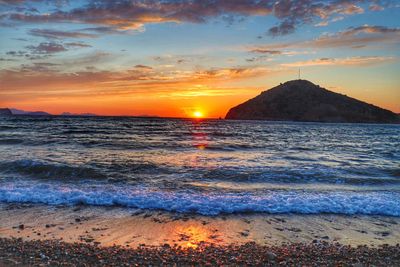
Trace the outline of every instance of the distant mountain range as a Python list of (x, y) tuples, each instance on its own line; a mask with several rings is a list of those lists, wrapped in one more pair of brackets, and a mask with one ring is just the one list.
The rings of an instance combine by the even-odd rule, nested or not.
[(306, 80), (293, 80), (279, 85), (269, 90), (263, 92), (258, 96), (230, 109), (225, 119), (251, 120), (299, 121), (322, 122), (338, 122), (361, 123), (400, 123), (400, 119), (399, 115), (392, 112), (347, 96), (330, 91), (312, 83)]
[[(22, 115), (41, 116), (52, 116), (54, 115), (47, 112), (41, 111), (28, 111), (12, 108), (0, 108), (0, 115), (4, 116), (5, 115)], [(97, 116), (96, 114), (90, 113), (76, 113), (64, 112), (59, 116)]]
[(52, 114), (42, 111), (26, 111), (12, 108), (8, 109), (11, 111), (12, 115), (30, 115), (47, 116), (52, 115)]
[(0, 116), (6, 116), (13, 115), (10, 109), (6, 108), (0, 108)]

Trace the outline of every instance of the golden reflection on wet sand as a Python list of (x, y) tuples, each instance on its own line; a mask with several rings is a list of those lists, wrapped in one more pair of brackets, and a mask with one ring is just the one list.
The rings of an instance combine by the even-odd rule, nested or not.
[(200, 245), (199, 244), (204, 242), (206, 243), (211, 242), (210, 235), (211, 237), (211, 232), (207, 228), (196, 225), (177, 225), (176, 228), (175, 232), (179, 237), (182, 242), (181, 245), (186, 248), (196, 248)]

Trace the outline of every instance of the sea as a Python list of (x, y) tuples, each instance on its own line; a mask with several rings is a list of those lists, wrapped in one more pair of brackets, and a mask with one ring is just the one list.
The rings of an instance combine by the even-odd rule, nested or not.
[(8, 116), (0, 118), (0, 203), (30, 203), (54, 206), (70, 206), (79, 205), (130, 208), (216, 216), (222, 214), (245, 213), (292, 214), (355, 214), (400, 216), (400, 125), (314, 123), (199, 119), (176, 119), (121, 117)]

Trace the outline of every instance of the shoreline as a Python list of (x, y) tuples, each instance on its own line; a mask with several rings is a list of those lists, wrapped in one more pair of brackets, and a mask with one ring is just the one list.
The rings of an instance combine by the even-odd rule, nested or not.
[(400, 266), (400, 217), (322, 214), (314, 215), (286, 214), (235, 214), (210, 217), (192, 214), (183, 214), (112, 207), (74, 206), (50, 206), (34, 204), (2, 204), (0, 206), (0, 265), (9, 266), (76, 266), (89, 266), (198, 265), (213, 266), (217, 265), (234, 266), (308, 266), (312, 265), (325, 266)]
[(158, 246), (166, 244), (190, 248), (195, 248), (201, 243), (217, 245), (244, 244), (248, 242), (254, 242), (260, 245), (274, 246), (290, 243), (308, 243), (325, 241), (332, 242), (338, 242), (344, 245), (356, 246), (361, 245), (376, 246), (385, 244), (396, 245), (400, 239), (400, 217), (356, 215), (312, 214), (239, 214), (221, 215), (213, 217), (193, 214), (185, 214), (113, 207), (73, 206), (50, 206), (34, 204), (4, 204), (0, 205), (0, 238), (21, 238), (26, 241), (33, 240), (59, 240), (72, 243), (77, 242), (98, 245), (104, 247), (117, 245), (129, 248), (136, 248), (143, 244), (147, 246)]

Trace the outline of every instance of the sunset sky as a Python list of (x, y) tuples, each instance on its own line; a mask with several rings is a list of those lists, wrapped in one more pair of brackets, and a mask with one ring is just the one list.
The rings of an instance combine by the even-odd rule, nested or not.
[(0, 107), (9, 107), (27, 110), (42, 110), (55, 114), (67, 111), (77, 113), (88, 112), (104, 115), (138, 115), (180, 117), (204, 116), (209, 117), (224, 117), (228, 109), (280, 83), (297, 78), (298, 69), (301, 68), (302, 77), (326, 88), (400, 113), (400, 1), (394, 0), (333, 0), (327, 1), (295, 0), (141, 0), (97, 1), (51, 0), (0, 0)]

